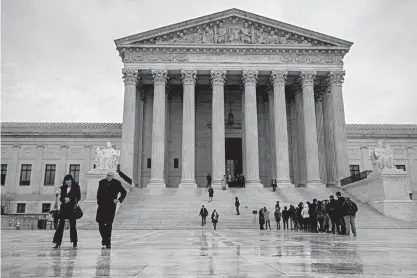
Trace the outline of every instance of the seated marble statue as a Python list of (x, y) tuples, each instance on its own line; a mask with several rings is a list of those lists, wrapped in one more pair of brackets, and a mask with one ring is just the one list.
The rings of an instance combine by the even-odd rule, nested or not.
[(378, 143), (378, 147), (370, 151), (370, 158), (374, 167), (374, 169), (383, 169), (385, 168), (390, 169), (395, 168), (394, 164), (393, 155), (390, 147), (388, 143), (379, 141)]
[(101, 149), (97, 146), (96, 153), (96, 160), (95, 158), (96, 165), (96, 169), (99, 170), (116, 170), (117, 166), (119, 162), (120, 155), (120, 151), (113, 148), (111, 143), (107, 142), (105, 148)]

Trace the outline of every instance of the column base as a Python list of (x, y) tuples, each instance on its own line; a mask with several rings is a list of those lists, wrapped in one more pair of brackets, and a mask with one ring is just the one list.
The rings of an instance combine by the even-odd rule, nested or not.
[(306, 187), (309, 188), (324, 188), (327, 186), (320, 181), (307, 181), (306, 183)]
[(181, 181), (178, 187), (181, 188), (197, 188), (197, 184), (196, 184), (195, 180), (181, 180)]
[(283, 181), (279, 181), (281, 182), (277, 182), (277, 187), (278, 189), (283, 188), (293, 188), (296, 186), (289, 181), (287, 182)]
[(159, 180), (153, 180), (151, 179), (148, 184), (147, 187), (148, 188), (166, 188), (166, 185), (164, 180), (163, 179)]
[(245, 183), (245, 187), (256, 188), (262, 188), (264, 187), (260, 182), (259, 180), (246, 180)]
[(221, 189), (222, 187), (221, 180), (212, 180), (211, 185), (212, 188), (215, 189)]

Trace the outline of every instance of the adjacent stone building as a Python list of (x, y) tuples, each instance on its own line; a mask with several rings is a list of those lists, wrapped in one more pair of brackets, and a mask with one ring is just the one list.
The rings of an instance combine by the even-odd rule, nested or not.
[(121, 152), (120, 168), (137, 186), (158, 187), (189, 187), (204, 186), (207, 173), (212, 173), (214, 186), (219, 186), (223, 175), (244, 173), (248, 186), (269, 186), (271, 178), (276, 178), (280, 187), (295, 186), (321, 187), (328, 186), (340, 186), (340, 180), (353, 174), (372, 169), (368, 156), (369, 150), (380, 140), (388, 141), (394, 150), (396, 165), (412, 174), (412, 185), (416, 191), (416, 154), (412, 153), (417, 146), (417, 125), (345, 125), (342, 88), (344, 78), (343, 59), (353, 43), (239, 10), (233, 9), (115, 40), (115, 44), (124, 64), (122, 72), (125, 85), (123, 115), (123, 124), (53, 123), (2, 123), (2, 192), (17, 196), (12, 210), (23, 213), (47, 211), (48, 204), (54, 201), (56, 189), (65, 173), (72, 173), (79, 181), (84, 194), (85, 174), (94, 166), (95, 148), (109, 141)]

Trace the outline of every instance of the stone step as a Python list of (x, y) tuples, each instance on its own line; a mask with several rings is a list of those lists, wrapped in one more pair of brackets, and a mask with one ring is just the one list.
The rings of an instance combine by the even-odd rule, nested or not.
[[(310, 201), (314, 198), (320, 199), (326, 199), (341, 189), (331, 188), (288, 188), (278, 189), (275, 193), (269, 188), (245, 188), (222, 190), (215, 190), (213, 202), (208, 203), (208, 193), (206, 188), (191, 188), (187, 189), (169, 188), (160, 189), (152, 188), (134, 188), (121, 206), (115, 220), (114, 229), (192, 229), (201, 225), (201, 220), (198, 215), (201, 205), (205, 205), (209, 212), (209, 218), (214, 207), (219, 212), (219, 227), (232, 229), (247, 228), (258, 228), (257, 220), (251, 212), (265, 206), (270, 210), (271, 226), (276, 226), (273, 217), (273, 212), (276, 201), (279, 201), (282, 208), (291, 204), (296, 205), (300, 202)], [(357, 217), (358, 226), (373, 228), (394, 228), (417, 227), (417, 223), (410, 223), (386, 217), (369, 206), (351, 198), (358, 204), (359, 210)], [(235, 197), (239, 197), (241, 215), (237, 217), (234, 205)], [(210, 226), (212, 222), (208, 217), (207, 221)]]

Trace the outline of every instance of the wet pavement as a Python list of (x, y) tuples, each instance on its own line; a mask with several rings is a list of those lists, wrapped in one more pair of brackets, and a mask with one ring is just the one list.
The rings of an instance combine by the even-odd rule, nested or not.
[(84, 230), (79, 231), (79, 248), (73, 249), (69, 241), (69, 230), (65, 231), (62, 247), (58, 250), (52, 249), (53, 231), (25, 230), (2, 230), (1, 277), (100, 277), (104, 276), (121, 277), (294, 277), (417, 277), (417, 229), (359, 229), (357, 238), (345, 236), (286, 231), (232, 230), (222, 230), (214, 231), (210, 225), (199, 230), (115, 230), (113, 234), (113, 246), (112, 250), (101, 249), (101, 241), (98, 231)]

